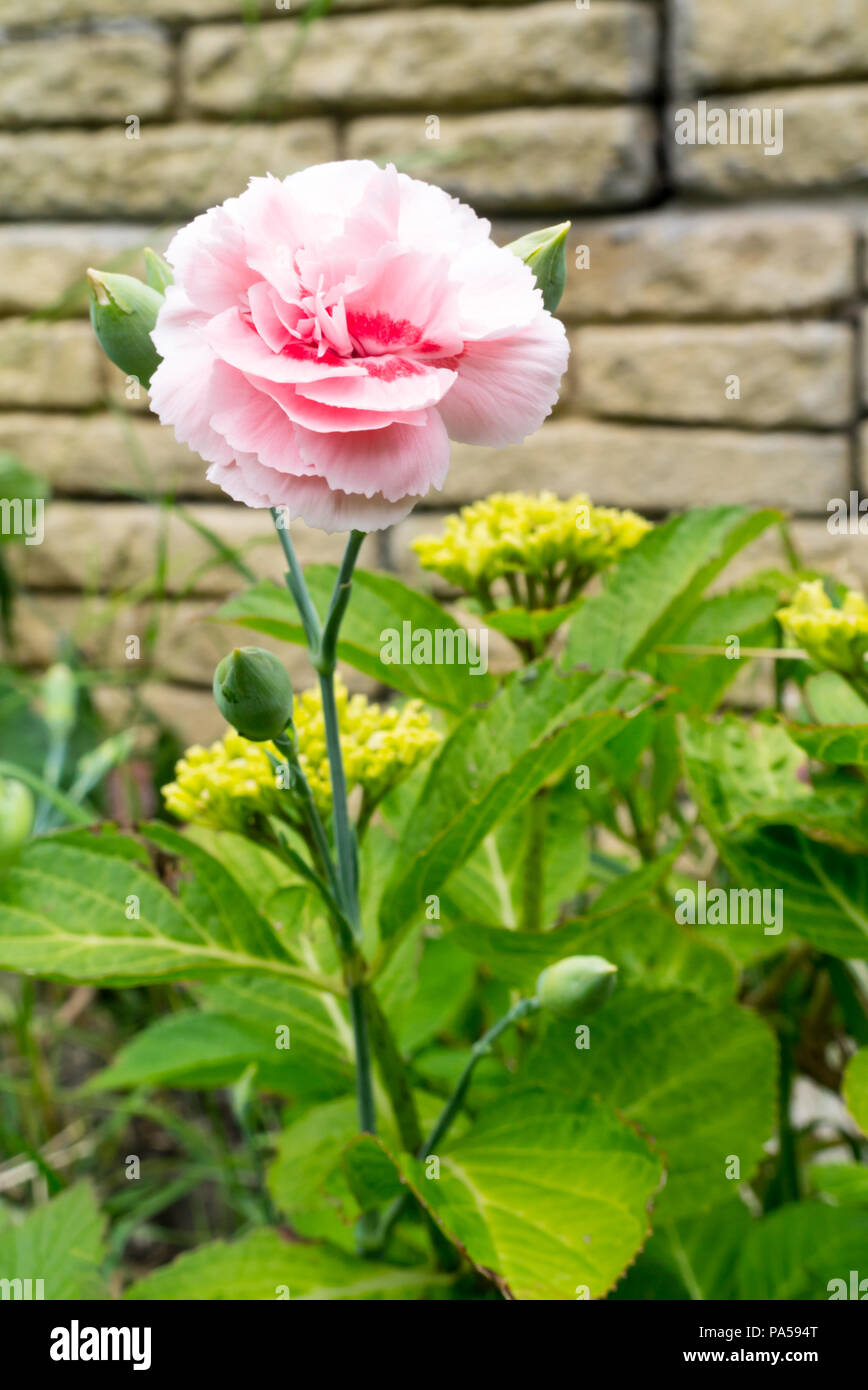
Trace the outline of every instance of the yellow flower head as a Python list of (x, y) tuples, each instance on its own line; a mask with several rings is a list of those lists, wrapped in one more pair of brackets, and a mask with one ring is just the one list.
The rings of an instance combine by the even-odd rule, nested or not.
[(527, 606), (552, 607), (571, 598), (595, 572), (611, 564), (623, 551), (635, 545), (651, 525), (633, 512), (593, 506), (587, 497), (580, 494), (563, 501), (548, 491), (535, 495), (519, 493), (497, 494), (466, 507), (448, 519), (443, 537), (419, 537), (413, 544), (423, 568), (433, 571), (465, 591), (488, 600), (490, 586), (496, 579), (506, 578), (515, 599), (520, 597), (514, 583), (517, 575), (528, 579)]
[(280, 756), (272, 743), (250, 742), (235, 731), (231, 731), (208, 748), (198, 745), (191, 746), (175, 766), (175, 781), (161, 788), (166, 806), (178, 819), (215, 828), (242, 831), (254, 814), (269, 815), (279, 813), (281, 792), (278, 786), (274, 767), (268, 756), (269, 750), (276, 758)]
[(800, 584), (791, 604), (779, 610), (777, 616), (782, 626), (819, 666), (849, 675), (865, 674), (865, 656), (868, 651), (868, 602), (855, 590), (847, 590), (841, 607), (834, 607), (820, 579)]
[[(243, 832), (254, 814), (298, 816), (299, 808), (286, 776), (281, 776), (269, 757), (270, 752), (282, 767), (284, 759), (272, 743), (254, 743), (231, 731), (209, 748), (192, 746), (175, 767), (175, 781), (162, 788), (167, 809), (184, 821)], [(420, 700), (410, 700), (401, 708), (381, 708), (360, 694), (350, 697), (340, 681), (335, 682), (340, 737), (348, 789), (361, 785), (370, 804), (380, 799), (392, 786), (442, 741)], [(318, 688), (300, 694), (295, 703), (294, 724), (298, 758), (320, 810), (328, 812), (331, 806), (331, 787), (322, 704)]]
[[(430, 717), (420, 700), (408, 700), (400, 709), (393, 706), (384, 708), (372, 703), (362, 694), (349, 695), (339, 679), (336, 683), (336, 697), (342, 754), (348, 789), (361, 785), (369, 802), (377, 801), (407, 772), (413, 768), (439, 744), (442, 736), (432, 725)], [(305, 692), (297, 699), (294, 716), (299, 761), (319, 807), (327, 810), (331, 804), (331, 784), (321, 697), (318, 688)]]

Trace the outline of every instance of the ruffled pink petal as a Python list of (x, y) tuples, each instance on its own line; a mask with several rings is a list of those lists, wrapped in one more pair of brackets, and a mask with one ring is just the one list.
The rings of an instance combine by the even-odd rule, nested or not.
[(206, 474), (207, 480), (218, 486), (231, 498), (253, 508), (263, 508), (283, 505), (288, 477), (263, 466), (253, 456), (239, 456), (238, 460), (211, 465)]
[(331, 533), (355, 529), (365, 531), (381, 530), (403, 519), (410, 513), (419, 498), (411, 496), (392, 503), (378, 494), (370, 498), (333, 489), (322, 479), (311, 477), (299, 478), (287, 478), (283, 504), (289, 508), (290, 516), (302, 519), (307, 525)]
[[(293, 338), (289, 327), (280, 316), (277, 307), (279, 299), (274, 288), (264, 281), (257, 281), (248, 290), (247, 297), (254, 328), (269, 349), (274, 353), (280, 353)], [(298, 314), (296, 310), (295, 317), (297, 321)]]
[(280, 473), (299, 474), (313, 470), (300, 451), (297, 429), (287, 415), (270, 396), (258, 390), (241, 373), (220, 363), (222, 371), (217, 380), (219, 391), (219, 404), (211, 418), (211, 426), (233, 450), (255, 456), (262, 465)]
[(267, 381), (263, 378), (248, 376), (248, 380), (259, 390), (271, 396), (292, 421), (308, 429), (323, 433), (338, 433), (387, 428), (392, 423), (402, 423), (410, 425), (420, 425), (426, 423), (426, 412), (422, 411), (385, 413), (333, 406), (310, 400), (300, 395), (294, 386)]
[(448, 258), (414, 251), (399, 252), (391, 246), (383, 249), (372, 261), (361, 264), (355, 279), (359, 284), (344, 295), (347, 327), (357, 349), (361, 354), (374, 355), (411, 351), (414, 355), (449, 356), (461, 351), (463, 339), (458, 329), (456, 292), (449, 282)]
[(353, 359), (357, 366), (363, 368), (363, 376), (339, 380), (336, 373), (331, 379), (300, 383), (299, 393), (309, 399), (332, 405), (387, 412), (423, 410), (438, 403), (457, 379), (455, 369), (435, 366), (406, 357), (393, 355)]
[(203, 331), (209, 345), (216, 356), (241, 371), (277, 382), (308, 383), (334, 377), (356, 377), (363, 381), (366, 374), (363, 365), (342, 358), (327, 350), (319, 357), (315, 346), (297, 342), (290, 343), (279, 353), (274, 353), (260, 337), (253, 325), (246, 322), (236, 307), (227, 311), (211, 321)]
[(152, 378), (149, 389), (149, 406), (164, 425), (171, 425), (179, 442), (185, 444), (209, 462), (229, 462), (233, 451), (211, 425), (211, 417), (219, 399), (218, 364), (203, 335), (205, 316), (195, 311), (183, 291), (170, 285), (152, 334), (155, 345), (163, 359)]
[(510, 337), (469, 344), (458, 363), (458, 380), (440, 404), (439, 409), (451, 439), (462, 442), (500, 447), (519, 442), (539, 428), (557, 401), (559, 384), (567, 365), (569, 348), (563, 324), (544, 310), (530, 327)]
[(167, 250), (166, 257), (173, 269), (176, 284), (182, 286), (192, 305), (210, 315), (218, 314), (238, 303), (248, 288), (258, 277), (246, 260), (244, 234), (233, 214), (239, 203), (239, 199), (231, 199), (225, 204), (209, 209), (176, 233)]
[(380, 494), (389, 502), (397, 502), (409, 495), (422, 496), (432, 487), (441, 488), (449, 468), (449, 439), (441, 418), (436, 410), (428, 410), (423, 426), (392, 424), (381, 430), (351, 434), (321, 434), (299, 429), (299, 445), (302, 455), (331, 488), (372, 497)]

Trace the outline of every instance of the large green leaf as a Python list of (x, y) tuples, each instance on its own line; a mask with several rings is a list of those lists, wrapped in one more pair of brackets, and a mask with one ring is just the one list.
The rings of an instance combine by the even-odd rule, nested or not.
[(595, 680), (585, 675), (562, 676), (549, 662), (515, 674), (486, 708), (469, 712), (431, 761), (415, 807), (406, 821), (397, 856), (397, 864), (383, 895), (379, 924), (388, 938), (413, 914), (424, 908), (426, 896), (434, 893), (481, 842), (494, 825), (512, 814), (546, 782), (586, 759), (622, 725), (626, 712), (649, 697), (646, 684), (628, 677), (606, 677)]
[(209, 1011), (185, 1010), (156, 1020), (117, 1053), (111, 1065), (89, 1080), (88, 1090), (128, 1089), (143, 1086), (193, 1088), (216, 1088), (234, 1083), (251, 1065), (256, 1067), (257, 1085), (284, 1095), (320, 1098), (343, 1093), (352, 1086), (352, 1075), (348, 1060), (341, 1066), (339, 1060), (325, 1062), (321, 1053), (306, 1046), (309, 1040), (302, 1029), (290, 1030), (290, 1048), (278, 1050), (274, 1033), (259, 1025)]
[[(850, 854), (819, 838), (840, 839), (846, 832), (848, 815), (852, 834), (858, 834), (861, 792), (854, 805), (846, 789), (833, 784), (827, 797), (806, 787), (797, 776), (797, 760), (803, 756), (780, 726), (758, 726), (750, 732), (732, 718), (717, 722), (682, 719), (680, 733), (688, 779), (703, 822), (712, 836), (734, 887), (782, 893), (782, 931), (768, 934), (762, 925), (733, 924), (723, 929), (730, 945), (751, 955), (768, 954), (795, 937), (803, 937), (831, 954), (868, 958), (868, 861), (864, 854)], [(763, 822), (771, 822), (772, 828), (762, 829)]]
[(864, 1134), (868, 1135), (868, 1048), (863, 1048), (852, 1056), (847, 1065), (843, 1086), (843, 1093), (848, 1109)]
[(90, 1184), (82, 1182), (34, 1209), (18, 1225), (9, 1221), (0, 1228), (0, 1279), (43, 1280), (43, 1296), (47, 1300), (100, 1299), (108, 1296), (99, 1273), (99, 1267), (104, 1255), (103, 1232), (105, 1222)]
[(487, 1108), (463, 1138), (444, 1140), (439, 1157), (439, 1177), (430, 1163), (406, 1161), (406, 1171), (414, 1189), (446, 1233), (465, 1249), (475, 1264), (496, 1274), (516, 1300), (600, 1298), (608, 1291), (644, 1243), (649, 1231), (648, 1205), (661, 1180), (661, 1162), (634, 1130), (606, 1107), (588, 1099), (554, 1104), (550, 1095), (528, 1090)]
[(646, 900), (618, 910), (568, 922), (554, 930), (541, 933), (514, 931), (458, 920), (451, 932), (453, 939), (506, 983), (525, 992), (533, 989), (538, 973), (551, 963), (571, 954), (600, 955), (619, 966), (619, 985), (629, 982), (644, 982), (653, 988), (682, 987), (700, 995), (727, 998), (734, 994), (734, 969), (722, 952), (691, 935)]
[(804, 1202), (780, 1208), (753, 1225), (747, 1234), (738, 1267), (738, 1297), (742, 1299), (771, 1300), (828, 1300), (835, 1289), (829, 1287), (831, 1280), (844, 1280), (849, 1290), (850, 1270), (859, 1271), (859, 1278), (866, 1278), (865, 1253), (868, 1248), (868, 1213), (832, 1207), (826, 1204)]
[(814, 1163), (810, 1170), (811, 1188), (826, 1200), (837, 1206), (846, 1207), (854, 1206), (868, 1208), (868, 1167), (854, 1163)]
[(535, 1083), (564, 1096), (598, 1096), (651, 1135), (666, 1160), (667, 1183), (658, 1203), (660, 1215), (674, 1221), (724, 1202), (731, 1193), (733, 1179), (726, 1174), (731, 1157), (739, 1159), (741, 1181), (749, 1180), (775, 1127), (776, 1054), (773, 1037), (759, 1017), (727, 1001), (711, 1001), (682, 990), (651, 990), (634, 986), (617, 991), (590, 1023), (589, 1048), (579, 1050), (572, 1023), (552, 1022), (529, 1058), (528, 1076)]
[(346, 1252), (325, 1244), (291, 1242), (272, 1230), (254, 1230), (233, 1243), (219, 1241), (202, 1246), (130, 1287), (126, 1299), (186, 1301), (265, 1301), (288, 1298), (294, 1301), (386, 1300), (418, 1299), (450, 1282), (447, 1276), (439, 1275), (424, 1266), (392, 1266), (374, 1261), (358, 1259)]
[(701, 600), (704, 591), (737, 551), (750, 542), (780, 516), (772, 511), (753, 513), (742, 507), (723, 507), (696, 510), (674, 517), (646, 534), (637, 546), (623, 556), (602, 593), (588, 601), (571, 621), (565, 655), (565, 664), (586, 663), (592, 670), (623, 669), (640, 664), (658, 643), (669, 642)]
[(736, 1295), (737, 1265), (743, 1241), (753, 1222), (747, 1207), (733, 1194), (726, 1202), (712, 1210), (676, 1222), (656, 1221), (652, 1237), (611, 1296), (617, 1300), (732, 1300)]
[[(354, 575), (351, 599), (342, 624), (338, 646), (339, 658), (385, 685), (461, 714), (472, 704), (490, 698), (495, 688), (494, 677), (481, 669), (474, 673), (470, 665), (410, 661), (399, 664), (382, 661), (386, 631), (408, 633), (459, 633), (463, 630), (456, 620), (429, 597), (410, 588), (393, 576), (357, 570)], [(289, 592), (268, 581), (264, 581), (229, 601), (221, 610), (218, 618), (303, 646), (306, 640), (295, 604)], [(337, 573), (335, 566), (308, 565), (304, 576), (315, 607), (324, 617)], [(447, 659), (451, 651), (452, 638), (441, 638)]]
[(166, 827), (150, 827), (152, 841), (183, 856), (195, 871), (175, 897), (143, 864), (147, 857), (138, 843), (107, 828), (96, 834), (72, 832), (32, 840), (0, 877), (0, 967), (65, 981), (95, 981), (105, 984), (127, 985), (234, 971), (262, 971), (291, 980), (309, 980), (310, 972), (293, 963), (270, 924), (258, 913), (232, 876), (205, 852)]
[(746, 658), (727, 656), (725, 651), (731, 637), (736, 636), (744, 646), (757, 647), (774, 644), (778, 632), (772, 618), (780, 604), (779, 593), (766, 589), (742, 588), (709, 598), (681, 626), (674, 628), (666, 642), (673, 647), (716, 647), (721, 649), (720, 655), (676, 653), (660, 653), (655, 672), (662, 685), (675, 687), (667, 702), (674, 709), (712, 710), (717, 705), (728, 687), (744, 668)]
[(810, 725), (789, 723), (785, 726), (791, 739), (810, 757), (837, 766), (849, 765), (868, 766), (868, 724), (834, 724)]

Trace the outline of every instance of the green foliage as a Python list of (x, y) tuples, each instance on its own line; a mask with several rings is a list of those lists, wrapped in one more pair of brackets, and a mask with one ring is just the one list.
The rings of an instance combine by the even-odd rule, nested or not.
[[(383, 632), (458, 633), (453, 616), (394, 577), (358, 572), (337, 638), (337, 656), (367, 677), (435, 707), (443, 744), (375, 806), (351, 797), (346, 824), (328, 799), (319, 820), (252, 813), (242, 834), (149, 822), (124, 831), (100, 822), (99, 782), (127, 753), (81, 737), (78, 675), (59, 766), (41, 755), (59, 727), (21, 678), (0, 679), (0, 775), (29, 787), (38, 806), (34, 833), (0, 860), (0, 968), (24, 977), (0, 992), (0, 1032), (9, 1078), (0, 1083), (0, 1143), (53, 1197), (29, 1210), (20, 1184), (0, 1208), (0, 1277), (46, 1275), (46, 1297), (158, 1299), (822, 1299), (861, 1262), (868, 1232), (868, 708), (852, 681), (782, 654), (776, 615), (799, 576), (770, 572), (721, 588), (727, 561), (780, 518), (722, 506), (688, 513), (651, 530), (604, 575), (598, 592), (544, 608), (518, 606), (505, 587), (492, 594), (491, 625), (512, 638), (525, 663), (507, 676), (471, 675), (468, 664), (384, 662)], [(225, 605), (221, 617), (298, 646), (307, 638), (292, 597), (272, 584), (257, 584)], [(606, 986), (566, 1017), (551, 1016), (539, 977), (571, 956), (610, 962)], [(783, 893), (781, 930), (750, 914), (693, 920), (680, 908), (702, 892)], [(744, 712), (736, 678), (752, 660), (775, 673), (773, 707)], [(318, 622), (328, 626), (335, 567), (313, 565), (305, 577)], [(144, 1153), (142, 1183), (117, 1182), (116, 1153)], [(537, 658), (557, 633), (563, 656)], [(802, 1113), (820, 1087), (823, 1111)]]

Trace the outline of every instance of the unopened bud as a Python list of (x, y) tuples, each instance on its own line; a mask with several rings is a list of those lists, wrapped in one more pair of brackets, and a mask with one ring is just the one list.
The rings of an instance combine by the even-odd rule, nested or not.
[(213, 690), (216, 703), (222, 715), (242, 736), (256, 742), (269, 741), (283, 733), (292, 717), (293, 695), (290, 679), (279, 659), (271, 653), (256, 647), (244, 647), (235, 649), (218, 664), (214, 675)]
[(27, 786), (17, 780), (1, 780), (0, 785), (0, 854), (18, 848), (27, 840), (33, 825), (35, 809), (33, 795)]
[(610, 995), (616, 982), (617, 966), (599, 956), (570, 956), (557, 962), (542, 972), (537, 981), (537, 994), (541, 1008), (560, 1018), (580, 1020), (603, 1005)]
[(544, 308), (553, 313), (561, 300), (566, 284), (566, 238), (571, 226), (569, 221), (527, 234), (506, 247), (525, 262), (534, 273), (538, 286), (542, 293)]
[(108, 358), (127, 375), (136, 377), (146, 389), (161, 359), (150, 336), (163, 302), (163, 295), (156, 289), (131, 276), (89, 269), (87, 273), (90, 286), (90, 317), (97, 339)]

